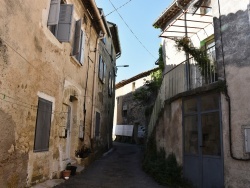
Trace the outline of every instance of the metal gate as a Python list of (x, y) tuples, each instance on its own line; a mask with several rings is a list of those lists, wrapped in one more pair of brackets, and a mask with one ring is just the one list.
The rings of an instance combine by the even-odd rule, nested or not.
[(223, 173), (223, 160), (222, 145), (221, 122), (220, 101), (219, 94), (210, 94), (208, 95), (196, 96), (196, 97), (184, 99), (183, 102), (183, 117), (184, 155), (183, 168), (184, 172), (184, 176), (188, 179), (193, 183), (195, 187), (212, 188), (219, 188), (223, 187), (224, 182)]

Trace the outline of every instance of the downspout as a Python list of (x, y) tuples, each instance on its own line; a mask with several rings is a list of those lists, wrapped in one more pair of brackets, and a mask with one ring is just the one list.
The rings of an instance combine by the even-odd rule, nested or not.
[(222, 31), (221, 11), (220, 4), (220, 0), (218, 0), (219, 15), (220, 33), (221, 48), (222, 52), (222, 61), (224, 74), (225, 86), (226, 84), (225, 91), (226, 100), (228, 103), (228, 112), (229, 130), (229, 138), (230, 154), (231, 158), (235, 160), (242, 161), (250, 161), (249, 157), (248, 159), (247, 159), (235, 157), (233, 152), (232, 133), (232, 124), (231, 104), (231, 100), (228, 92), (228, 88), (226, 76), (225, 63), (225, 57), (223, 44)]
[(86, 120), (86, 99), (88, 84), (89, 67), (90, 61), (89, 63), (90, 59), (92, 61), (89, 56), (90, 52), (90, 48), (91, 32), (92, 24), (90, 24), (90, 27), (89, 32), (90, 30), (89, 34), (90, 32), (89, 40), (87, 45), (89, 46), (88, 53), (87, 57), (88, 57), (87, 73), (86, 76), (85, 89), (84, 96), (83, 111), (84, 116), (83, 125), (83, 133), (85, 138), (85, 134)]
[(99, 41), (99, 35), (96, 40), (95, 56), (94, 69), (94, 77), (93, 81), (92, 98), (93, 101), (92, 106), (92, 119), (91, 134), (91, 139), (94, 136), (93, 129), (94, 131), (93, 127), (95, 123), (94, 124), (95, 116), (95, 104), (96, 88), (96, 84), (97, 76), (96, 72), (97, 73), (96, 69), (97, 65), (96, 67), (97, 62), (96, 60), (98, 59), (98, 55), (97, 51), (99, 50), (99, 45), (98, 47)]

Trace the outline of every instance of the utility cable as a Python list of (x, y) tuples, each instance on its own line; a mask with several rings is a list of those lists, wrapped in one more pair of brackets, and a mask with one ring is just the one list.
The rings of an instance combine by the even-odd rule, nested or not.
[(132, 1), (133, 0), (129, 0), (129, 1), (117, 8), (106, 15), (103, 17), (107, 17), (108, 16), (117, 10), (118, 10), (126, 5)]
[(136, 35), (126, 22), (119, 12), (118, 11), (117, 9), (111, 1), (112, 0), (109, 0), (109, 1), (119, 16), (127, 27), (137, 40), (148, 53), (155, 59), (157, 59), (146, 47)]

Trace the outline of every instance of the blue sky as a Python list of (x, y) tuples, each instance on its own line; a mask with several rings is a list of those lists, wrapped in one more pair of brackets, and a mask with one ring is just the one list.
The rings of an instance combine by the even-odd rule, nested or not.
[[(162, 40), (158, 37), (160, 33), (160, 29), (155, 29), (152, 25), (154, 22), (169, 5), (173, 0), (131, 0), (95, 0), (98, 7), (103, 8), (104, 14), (106, 15), (115, 10), (110, 2), (111, 1), (116, 8), (117, 8), (128, 2), (130, 2), (118, 10), (118, 11), (129, 27), (129, 29), (116, 11), (106, 17), (107, 21), (115, 23), (118, 27), (121, 47), (122, 53), (121, 57), (117, 60), (116, 65), (129, 65), (129, 67), (119, 67), (116, 79), (116, 83), (120, 82), (121, 80), (125, 80), (134, 76), (140, 73), (151, 69), (157, 66), (154, 64), (158, 57), (158, 50), (160, 46), (161, 41)], [(131, 33), (133, 32), (136, 36), (136, 37)], [(137, 37), (140, 41), (140, 42), (135, 38)], [(146, 48), (146, 49), (141, 45), (143, 44)]]

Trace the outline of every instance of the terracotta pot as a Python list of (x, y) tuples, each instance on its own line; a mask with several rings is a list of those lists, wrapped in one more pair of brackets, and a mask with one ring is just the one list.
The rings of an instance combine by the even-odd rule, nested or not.
[(64, 170), (63, 172), (62, 170), (62, 175), (64, 179), (69, 179), (71, 172), (71, 170)]

